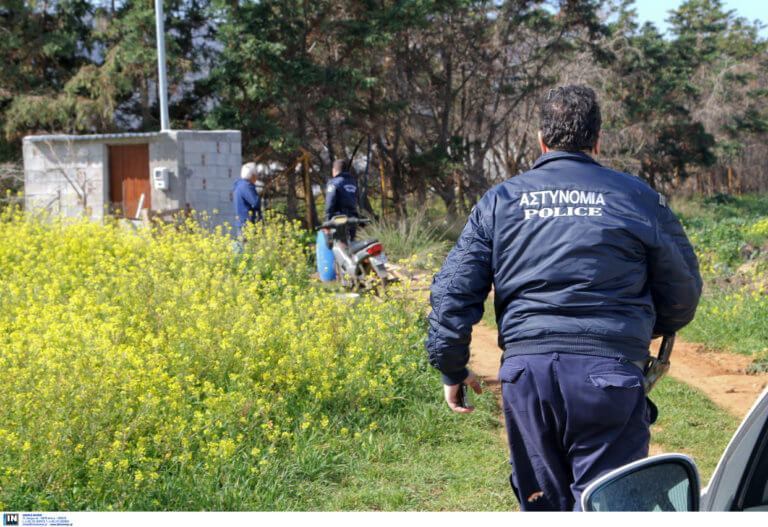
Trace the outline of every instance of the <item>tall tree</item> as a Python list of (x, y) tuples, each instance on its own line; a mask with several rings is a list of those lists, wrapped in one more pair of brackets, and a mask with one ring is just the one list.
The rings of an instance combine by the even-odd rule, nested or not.
[[(61, 3), (61, 9), (79, 22), (69, 25), (77, 28), (78, 32), (69, 31), (68, 47), (62, 46), (55, 48), (75, 54), (64, 75), (35, 89), (27, 89), (17, 94), (6, 111), (5, 133), (13, 138), (32, 131), (53, 131), (71, 133), (154, 129), (159, 125), (156, 88), (157, 66), (154, 2), (150, 0), (128, 0), (112, 4), (111, 8), (92, 7), (83, 0), (67, 0)], [(212, 50), (211, 24), (203, 15), (207, 5), (201, 0), (165, 0), (165, 16), (167, 59), (172, 99), (183, 104), (171, 105), (171, 115), (186, 121), (199, 117), (200, 110), (186, 106), (187, 114), (183, 113), (185, 99), (193, 90), (184, 80), (186, 75), (205, 69)], [(197, 93), (197, 104), (204, 103), (203, 94)], [(79, 12), (67, 5), (77, 1)]]
[[(266, 0), (217, 4), (220, 19), (219, 36), (226, 44), (218, 65), (213, 74), (221, 99), (207, 121), (207, 126), (233, 126), (243, 130), (248, 156), (270, 156), (278, 159), (286, 166), (293, 166), (305, 151), (310, 151), (322, 173), (336, 157), (348, 155), (350, 143), (361, 135), (359, 94), (364, 87), (376, 82), (369, 75), (369, 64), (359, 57), (366, 54), (366, 47), (377, 45), (376, 25), (380, 14), (376, 9), (376, 2), (287, 0)], [(294, 170), (286, 170), (287, 212), (290, 217), (297, 217), (296, 180)]]
[(625, 1), (620, 5), (618, 21), (611, 27), (612, 32), (607, 42), (606, 69), (603, 75), (603, 92), (619, 103), (605, 121), (607, 135), (603, 150), (619, 166), (644, 177), (652, 186), (658, 186), (677, 177), (685, 177), (692, 165), (709, 166), (714, 162), (714, 139), (691, 114), (688, 108), (699, 97), (691, 78), (698, 58), (692, 56), (685, 44), (676, 40), (667, 40), (650, 22), (638, 28), (633, 2)]
[[(764, 139), (768, 128), (768, 102), (765, 97), (765, 75), (768, 62), (768, 42), (758, 36), (759, 25), (737, 16), (736, 10), (726, 10), (721, 0), (688, 0), (677, 9), (670, 12), (671, 33), (676, 37), (672, 44), (690, 71), (690, 89), (695, 96), (688, 99), (687, 110), (715, 139), (714, 151), (718, 158), (712, 169), (711, 179), (714, 185), (720, 174), (732, 175), (733, 163), (742, 157), (746, 149), (754, 145), (756, 139)], [(725, 187), (734, 191), (733, 178), (729, 177)]]
[[(381, 123), (378, 138), (379, 151), (386, 153), (393, 179), (393, 190), (404, 185), (409, 192), (425, 183), (442, 198), (451, 215), (460, 208), (468, 208), (491, 183), (493, 170), (489, 170), (490, 159), (504, 150), (496, 148), (501, 142), (510, 138), (509, 129), (515, 126), (514, 116), (544, 87), (557, 79), (551, 64), (575, 48), (584, 45), (577, 37), (586, 37), (587, 42), (601, 33), (593, 2), (561, 2), (557, 14), (541, 9), (536, 2), (521, 0), (500, 3), (480, 0), (456, 0), (448, 2), (419, 2), (421, 10), (411, 9), (409, 21), (397, 34), (393, 42), (391, 66), (386, 70), (388, 90), (384, 95), (402, 104), (403, 110), (393, 119)], [(506, 161), (494, 172), (506, 172)]]
[[(0, 54), (4, 58), (0, 63), (0, 125), (10, 137), (10, 143), (0, 140), (0, 157), (12, 157), (20, 148), (18, 133), (25, 121), (35, 122), (48, 113), (47, 120), (62, 123), (70, 120), (66, 107), (54, 112), (47, 112), (44, 101), (62, 91), (67, 83), (80, 67), (87, 63), (93, 46), (89, 21), (93, 13), (93, 5), (87, 0), (50, 0), (43, 2), (31, 0), (7, 0), (0, 5)], [(15, 112), (8, 113), (15, 104), (21, 107)]]

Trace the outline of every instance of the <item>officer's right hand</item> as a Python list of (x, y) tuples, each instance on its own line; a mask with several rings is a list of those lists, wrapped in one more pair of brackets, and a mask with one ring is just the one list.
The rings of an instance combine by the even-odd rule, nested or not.
[[(463, 407), (459, 405), (459, 399), (458, 395), (460, 386), (458, 383), (457, 385), (444, 385), (444, 396), (447, 403), (451, 410), (458, 413), (469, 413), (473, 411), (475, 406)], [(479, 383), (471, 372), (463, 382), (463, 384), (469, 386), (478, 394), (482, 394), (482, 389)]]

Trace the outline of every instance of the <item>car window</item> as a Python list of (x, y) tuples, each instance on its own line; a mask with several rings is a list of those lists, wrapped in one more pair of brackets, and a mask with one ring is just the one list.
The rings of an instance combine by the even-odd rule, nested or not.
[(730, 442), (710, 480), (709, 485), (702, 496), (702, 510), (717, 511), (740, 510), (747, 506), (748, 498), (752, 508), (758, 507), (765, 492), (765, 462), (762, 456), (767, 456), (765, 442), (768, 432), (768, 388), (766, 388), (756, 402)]
[(736, 500), (737, 510), (764, 510), (768, 505), (768, 421), (762, 428), (762, 436), (756, 447), (752, 457), (755, 461), (749, 469), (748, 473), (745, 474), (739, 498)]

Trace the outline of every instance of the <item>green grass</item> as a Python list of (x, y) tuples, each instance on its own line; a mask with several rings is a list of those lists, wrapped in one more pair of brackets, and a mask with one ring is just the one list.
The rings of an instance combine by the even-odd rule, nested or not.
[(418, 213), (403, 219), (382, 218), (365, 227), (358, 236), (359, 239), (368, 238), (376, 238), (383, 244), (384, 250), (392, 262), (410, 259), (413, 266), (418, 268), (427, 269), (433, 268), (442, 262), (448, 249), (446, 238), (447, 228), (429, 220), (424, 213)]
[(715, 222), (729, 218), (768, 216), (768, 197), (764, 194), (750, 194), (742, 196), (734, 196), (722, 194), (708, 197), (700, 196), (689, 197), (675, 196), (670, 199), (670, 206), (678, 217), (685, 221)]
[[(739, 265), (745, 262), (744, 250), (747, 245), (759, 246), (768, 242), (768, 235), (755, 235), (750, 233), (750, 227), (762, 219), (768, 217), (768, 196), (756, 194), (741, 197), (721, 195), (708, 198), (673, 198), (672, 208), (683, 224), (692, 243), (700, 256), (704, 257), (704, 270), (706, 274), (727, 275), (732, 274)], [(755, 255), (750, 253), (749, 259)]]
[(718, 195), (708, 198), (672, 199), (672, 206), (680, 218), (697, 253), (704, 282), (704, 289), (695, 320), (680, 333), (685, 339), (704, 343), (711, 348), (753, 355), (758, 358), (768, 356), (768, 245), (768, 230), (765, 225), (768, 214), (768, 195), (729, 196)]
[(708, 481), (728, 443), (738, 427), (740, 421), (725, 410), (717, 406), (700, 391), (684, 383), (667, 376), (656, 387), (650, 395), (659, 408), (659, 417), (657, 423), (652, 426), (652, 442), (659, 445), (665, 452), (676, 452), (688, 454), (697, 462), (703, 486)]
[(681, 331), (681, 336), (688, 341), (705, 343), (709, 348), (745, 354), (759, 359), (768, 357), (768, 297), (764, 294), (723, 288), (708, 282), (693, 322)]
[[(344, 477), (335, 485), (316, 490), (324, 495), (314, 501), (324, 510), (418, 510), (502, 511), (517, 509), (515, 497), (508, 484), (509, 468), (506, 442), (500, 431), (496, 403), (489, 390), (473, 401), (478, 408), (468, 416), (451, 413), (443, 401), (439, 383), (433, 383), (435, 399), (413, 411), (408, 421), (380, 435), (369, 434), (365, 439), (363, 452), (348, 468)], [(316, 508), (311, 499), (307, 508)]]
[(387, 419), (382, 419), (378, 430), (364, 433), (361, 437), (305, 437), (306, 445), (299, 445), (300, 456), (285, 459), (269, 468), (258, 491), (262, 496), (258, 501), (269, 505), (269, 510), (320, 511), (360, 510), (371, 511), (509, 511), (518, 507), (508, 482), (509, 469), (507, 445), (501, 432), (496, 403), (490, 390), (473, 400), (477, 410), (468, 416), (453, 414), (444, 403), (439, 377), (431, 374), (432, 380), (424, 389), (430, 395), (417, 397)]
[[(514, 497), (506, 482), (509, 473), (506, 448), (489, 392), (488, 396), (477, 402), (479, 410), (465, 420), (465, 416), (448, 415), (440, 400), (435, 408), (424, 408), (416, 418), (414, 430), (418, 430), (418, 447), (406, 454), (398, 454), (397, 441), (390, 436), (387, 444), (372, 437), (367, 453), (371, 456), (357, 468), (351, 467), (352, 476), (343, 480), (344, 484), (330, 490), (327, 502), (332, 510), (364, 509), (372, 510), (506, 510), (517, 508)], [(701, 392), (671, 377), (667, 377), (652, 391), (652, 398), (659, 408), (659, 419), (651, 429), (651, 441), (667, 452), (680, 452), (691, 456), (697, 462), (703, 487), (708, 482), (721, 456), (738, 426), (740, 420), (716, 405)], [(457, 424), (455, 431), (444, 431), (430, 437), (430, 422), (437, 421), (450, 428)], [(423, 495), (423, 488), (439, 489), (435, 494)], [(445, 441), (445, 435), (452, 436), (456, 441)]]

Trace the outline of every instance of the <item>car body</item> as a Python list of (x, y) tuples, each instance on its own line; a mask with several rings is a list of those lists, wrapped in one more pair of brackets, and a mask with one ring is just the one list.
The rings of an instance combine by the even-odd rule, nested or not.
[(707, 487), (700, 492), (698, 469), (691, 458), (682, 454), (664, 454), (643, 459), (621, 467), (597, 479), (589, 485), (582, 495), (582, 508), (588, 511), (768, 511), (768, 387), (757, 400), (731, 440), (717, 466)]

